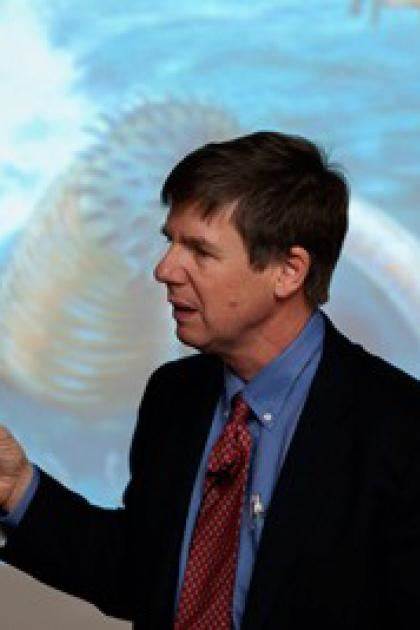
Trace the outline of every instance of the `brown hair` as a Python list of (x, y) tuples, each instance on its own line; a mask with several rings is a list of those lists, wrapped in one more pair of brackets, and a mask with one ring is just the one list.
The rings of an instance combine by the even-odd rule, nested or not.
[(257, 132), (224, 142), (207, 144), (184, 157), (173, 169), (164, 183), (161, 194), (162, 202), (174, 209), (186, 202), (199, 202), (200, 213), (204, 218), (216, 214), (224, 205), (237, 201), (232, 220), (244, 240), (252, 267), (257, 270), (263, 270), (271, 260), (279, 260), (286, 255), (292, 246), (298, 245), (306, 249), (311, 257), (311, 264), (304, 286), (307, 301), (312, 307), (326, 302), (332, 274), (341, 250), (348, 224), (349, 189), (345, 176), (328, 159), (324, 151), (305, 138), (276, 132)]

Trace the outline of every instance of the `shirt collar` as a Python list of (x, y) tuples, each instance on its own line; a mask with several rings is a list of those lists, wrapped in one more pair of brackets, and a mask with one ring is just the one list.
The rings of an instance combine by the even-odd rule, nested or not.
[(320, 310), (316, 310), (296, 339), (271, 361), (265, 366), (247, 383), (235, 374), (225, 364), (224, 373), (224, 409), (229, 411), (233, 396), (240, 391), (262, 425), (268, 429), (272, 428), (281, 414), (282, 409), (293, 386), (306, 366), (311, 360), (315, 353), (321, 349), (324, 340), (325, 326), (324, 318)]

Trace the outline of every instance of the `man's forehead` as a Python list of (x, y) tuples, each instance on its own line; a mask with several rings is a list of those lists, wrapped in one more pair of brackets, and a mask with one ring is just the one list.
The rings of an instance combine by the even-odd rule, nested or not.
[(166, 220), (161, 229), (161, 233), (172, 241), (174, 240), (201, 247), (204, 247), (215, 254), (220, 254), (224, 250), (233, 248), (237, 240), (243, 241), (236, 226), (232, 220), (232, 213), (230, 209), (226, 208), (220, 209), (214, 214), (207, 216), (203, 216), (197, 207), (187, 207), (182, 210), (177, 209), (175, 212), (170, 208)]
[(189, 201), (179, 204), (175, 204), (171, 206), (166, 217), (165, 226), (189, 224), (191, 226), (207, 228), (212, 225), (222, 227), (228, 224), (232, 225), (232, 215), (237, 203), (229, 203), (218, 206), (210, 212), (206, 213), (203, 204), (199, 201)]

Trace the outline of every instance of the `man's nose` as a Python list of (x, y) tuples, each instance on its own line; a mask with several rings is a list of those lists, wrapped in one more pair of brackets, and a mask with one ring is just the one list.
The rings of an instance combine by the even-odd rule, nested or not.
[(156, 281), (163, 283), (180, 283), (184, 282), (185, 276), (185, 272), (180, 263), (179, 258), (174, 250), (173, 246), (171, 246), (164, 256), (163, 256), (154, 269), (154, 277)]

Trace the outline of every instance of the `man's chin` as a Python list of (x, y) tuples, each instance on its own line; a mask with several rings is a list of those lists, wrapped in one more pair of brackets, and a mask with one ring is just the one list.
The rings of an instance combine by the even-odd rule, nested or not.
[(200, 351), (206, 353), (212, 354), (217, 353), (215, 347), (214, 349), (215, 344), (213, 339), (198, 334), (198, 331), (194, 331), (193, 329), (178, 323), (176, 327), (176, 335), (179, 341), (185, 345)]
[(201, 339), (201, 342), (197, 335), (194, 335), (192, 331), (185, 330), (183, 326), (178, 324), (176, 328), (176, 335), (179, 341), (188, 346), (194, 348), (198, 350), (202, 350), (205, 345)]

